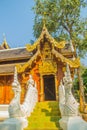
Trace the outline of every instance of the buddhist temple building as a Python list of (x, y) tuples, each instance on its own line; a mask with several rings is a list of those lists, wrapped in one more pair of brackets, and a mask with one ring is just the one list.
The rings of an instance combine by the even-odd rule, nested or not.
[(76, 52), (72, 44), (68, 42), (64, 41), (58, 42), (50, 35), (47, 29), (44, 24), (41, 34), (34, 44), (27, 44), (26, 47), (16, 48), (10, 48), (6, 41), (7, 40), (4, 40), (0, 47), (0, 104), (9, 104), (13, 96), (12, 88), (11, 83), (12, 85), (14, 71), (15, 65), (17, 68), (19, 81), (21, 85), (22, 89), (21, 96), (21, 102), (23, 102), (27, 89), (27, 82), (29, 78), (29, 75), (32, 74), (34, 80), (35, 80), (38, 92), (38, 101), (57, 100), (58, 100), (58, 87), (62, 78), (63, 78), (65, 70), (66, 70), (66, 65), (67, 63), (70, 67), (70, 69), (73, 79), (73, 77), (75, 70), (76, 69), (80, 66), (80, 62), (78, 58), (76, 58)]

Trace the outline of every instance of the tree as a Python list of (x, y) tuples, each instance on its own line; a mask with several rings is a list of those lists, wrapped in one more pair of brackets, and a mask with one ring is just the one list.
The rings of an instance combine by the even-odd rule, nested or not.
[[(87, 20), (85, 19), (81, 19), (80, 13), (82, 8), (85, 8), (87, 5), (86, 1), (84, 0), (72, 0), (74, 1), (68, 0), (35, 0), (35, 6), (33, 8), (35, 14), (35, 19), (33, 28), (34, 30), (34, 35), (37, 39), (38, 38), (41, 32), (43, 26), (43, 22), (44, 20), (49, 32), (55, 39), (59, 41), (64, 40), (70, 40), (70, 42), (74, 44), (75, 47), (76, 45), (77, 51), (80, 55), (85, 53), (87, 50), (87, 41), (86, 43), (87, 35), (86, 37), (87, 31)], [(84, 43), (85, 41), (85, 45)]]
[[(81, 73), (83, 80), (84, 90), (84, 94), (87, 102), (87, 67), (83, 66), (81, 66)], [(76, 76), (74, 80), (74, 84), (73, 82), (74, 88), (74, 93), (77, 98), (79, 98), (79, 80), (77, 76)]]
[(87, 102), (87, 68), (86, 68), (82, 76), (83, 77), (84, 89), (86, 100)]

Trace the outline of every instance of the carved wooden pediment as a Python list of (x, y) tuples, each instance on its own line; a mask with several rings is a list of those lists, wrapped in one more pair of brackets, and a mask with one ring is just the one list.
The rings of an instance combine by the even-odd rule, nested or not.
[(44, 26), (41, 33), (40, 37), (32, 44), (34, 45), (28, 44), (26, 44), (26, 47), (27, 51), (31, 52), (32, 51), (36, 49), (37, 48), (38, 50), (40, 43), (41, 45), (41, 41), (44, 41), (44, 37), (50, 42), (51, 42), (52, 45), (56, 47), (61, 49), (65, 47), (66, 41), (57, 42), (49, 33), (46, 27), (47, 26)]
[(56, 73), (57, 71), (57, 64), (55, 62), (49, 61), (43, 61), (39, 66), (39, 72), (42, 74), (46, 73), (44, 74), (51, 73)]

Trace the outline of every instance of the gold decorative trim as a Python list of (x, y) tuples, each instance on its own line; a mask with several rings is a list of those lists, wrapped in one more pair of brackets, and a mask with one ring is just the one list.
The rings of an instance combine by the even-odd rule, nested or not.
[(40, 56), (40, 52), (38, 50), (35, 55), (34, 53), (34, 56), (27, 62), (23, 65), (19, 65), (19, 64), (16, 65), (18, 73), (19, 72), (20, 73), (24, 72), (27, 67), (30, 68), (31, 68), (32, 63), (35, 59), (36, 61), (37, 56)]
[(49, 61), (44, 61), (40, 64), (42, 65), (39, 65), (39, 72), (42, 74), (47, 73), (45, 74), (50, 73), (56, 73), (57, 71), (57, 66), (55, 62)]
[(34, 48), (35, 50), (37, 46), (39, 42), (40, 41), (36, 41), (33, 45), (27, 44), (26, 45), (26, 50), (30, 52), (34, 50)]
[(10, 49), (10, 48), (6, 40), (5, 39), (1, 45), (4, 49)]
[(65, 47), (66, 42), (64, 41), (62, 41), (58, 43), (56, 41), (55, 45), (56, 47), (61, 49)]
[(49, 33), (45, 25), (44, 24), (41, 35), (40, 36), (37, 40), (33, 45), (27, 44), (26, 45), (26, 49), (31, 52), (32, 51), (37, 48), (37, 47), (40, 43), (41, 40), (45, 38), (43, 37), (46, 36), (46, 37), (53, 45), (54, 46), (61, 49), (65, 47), (66, 41), (57, 42)]
[(52, 52), (56, 57), (61, 59), (61, 61), (66, 63), (70, 65), (70, 67), (76, 68), (80, 67), (80, 60), (81, 59), (77, 58), (74, 60), (72, 60), (68, 59), (61, 54), (56, 51), (53, 49)]
[(44, 37), (44, 30), (43, 32), (44, 28), (44, 26), (42, 32), (40, 36), (36, 41), (36, 43), (35, 41), (33, 45), (29, 44), (26, 44), (26, 47), (27, 51), (31, 52), (32, 51), (37, 48), (37, 47), (40, 43), (40, 42)]

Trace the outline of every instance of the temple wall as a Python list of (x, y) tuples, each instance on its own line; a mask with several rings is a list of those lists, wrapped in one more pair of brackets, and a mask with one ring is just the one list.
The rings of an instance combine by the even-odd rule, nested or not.
[(13, 97), (13, 92), (11, 88), (11, 86), (0, 86), (0, 104), (9, 104), (9, 103)]
[[(12, 99), (14, 95), (11, 84), (12, 84), (13, 80), (13, 75), (9, 75), (11, 76), (0, 76), (0, 104), (9, 104)], [(24, 100), (25, 92), (26, 90), (24, 85), (22, 84), (21, 83), (22, 87), (21, 98), (21, 104)]]
[[(22, 90), (21, 93), (21, 104), (24, 100), (24, 98), (26, 94), (27, 89), (28, 85), (27, 87), (27, 82), (29, 78), (29, 74), (32, 74), (33, 78), (36, 83), (37, 88), (38, 92), (38, 101), (41, 101), (41, 95), (42, 89), (45, 89), (41, 87), (44, 86), (43, 81), (41, 81), (41, 76), (39, 72), (39, 67), (40, 61), (38, 61), (32, 68), (31, 70), (27, 69), (27, 71), (23, 73), (18, 75), (18, 78), (21, 85)], [(13, 75), (9, 76), (1, 76), (0, 79), (1, 79), (0, 82), (0, 104), (9, 104), (11, 100), (13, 97), (13, 93), (11, 85), (13, 81)], [(63, 66), (62, 62), (58, 61), (57, 64), (57, 71), (55, 75), (54, 73), (55, 79), (56, 94), (57, 92), (58, 94), (58, 88), (60, 81), (62, 78), (64, 74), (64, 64)], [(40, 85), (43, 84), (42, 86)]]

